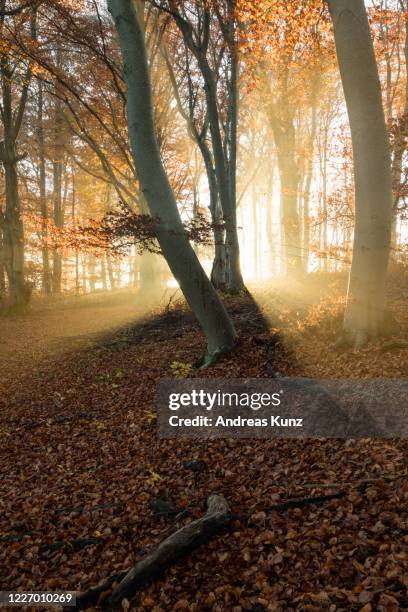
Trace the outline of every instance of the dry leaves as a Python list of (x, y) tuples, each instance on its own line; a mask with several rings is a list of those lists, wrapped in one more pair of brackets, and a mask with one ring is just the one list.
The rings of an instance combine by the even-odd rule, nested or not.
[[(237, 515), (231, 531), (204, 546), (121, 606), (125, 610), (253, 610), (397, 610), (407, 606), (407, 479), (406, 442), (373, 440), (233, 440), (184, 442), (157, 439), (154, 399), (157, 379), (172, 375), (171, 363), (192, 364), (200, 357), (205, 345), (190, 314), (174, 311), (146, 326), (129, 332), (129, 340), (119, 350), (101, 347), (101, 340), (78, 352), (36, 366), (8, 384), (0, 399), (0, 541), (0, 583), (2, 589), (83, 590), (129, 567), (155, 546), (180, 521), (187, 521), (202, 514), (202, 501), (212, 491), (223, 492)], [(291, 308), (284, 314), (288, 344), (277, 346), (275, 367), (288, 375), (337, 375), (340, 361), (351, 375), (357, 359), (362, 363), (362, 376), (372, 362), (372, 376), (379, 371), (376, 345), (357, 357), (349, 350), (332, 360), (330, 314), (320, 312), (318, 332), (310, 333), (309, 306), (303, 312), (294, 300), (293, 311), (303, 319), (303, 329), (290, 332)], [(234, 354), (199, 375), (235, 377), (267, 376), (265, 342), (272, 336), (251, 298), (232, 298), (226, 302), (242, 334)], [(303, 508), (267, 512), (266, 508), (288, 499), (333, 493), (346, 489), (346, 497)], [(162, 498), (185, 512), (181, 518), (151, 513), (150, 502)], [(278, 315), (278, 297), (269, 299), (267, 293), (259, 298), (270, 321)], [(64, 310), (64, 318), (76, 320), (77, 311)], [(386, 358), (392, 375), (398, 371), (393, 359)], [(191, 462), (202, 462), (206, 469), (193, 471)]]

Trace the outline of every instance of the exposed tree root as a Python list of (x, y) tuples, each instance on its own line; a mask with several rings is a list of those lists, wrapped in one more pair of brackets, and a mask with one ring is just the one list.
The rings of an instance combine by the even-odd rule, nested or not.
[(235, 345), (230, 347), (223, 347), (217, 350), (212, 353), (206, 353), (194, 366), (200, 369), (205, 369), (217, 363), (221, 357), (225, 355), (230, 353), (233, 349)]
[(121, 573), (109, 579), (105, 583), (78, 596), (76, 603), (76, 609), (81, 610), (97, 603), (106, 591), (110, 590), (115, 583), (119, 583), (114, 589), (107, 601), (102, 604), (105, 608), (111, 609), (118, 607), (123, 599), (130, 597), (143, 585), (153, 579), (179, 559), (184, 556), (203, 543), (208, 542), (210, 538), (217, 534), (230, 524), (232, 516), (227, 500), (221, 495), (211, 495), (207, 501), (207, 511), (202, 517), (184, 526), (163, 540), (156, 549), (145, 557), (127, 572)]

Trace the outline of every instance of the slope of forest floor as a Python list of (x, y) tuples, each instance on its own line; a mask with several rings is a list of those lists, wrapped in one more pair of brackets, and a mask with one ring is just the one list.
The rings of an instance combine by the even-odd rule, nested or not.
[[(129, 295), (51, 310), (35, 309), (27, 317), (1, 320), (0, 473), (0, 589), (84, 590), (133, 565), (177, 526), (203, 514), (203, 501), (212, 492), (224, 493), (236, 516), (231, 530), (204, 545), (137, 594), (125, 608), (157, 611), (186, 610), (240, 611), (285, 610), (397, 610), (407, 608), (407, 442), (402, 440), (233, 440), (201, 441), (159, 440), (156, 431), (154, 400), (157, 380), (177, 373), (176, 361), (189, 376), (228, 377), (265, 377), (271, 368), (286, 376), (337, 377), (406, 376), (408, 360), (408, 276), (399, 274), (391, 279), (390, 306), (401, 327), (391, 335), (359, 352), (332, 348), (340, 326), (344, 276), (317, 276), (306, 286), (253, 288), (252, 296), (225, 299), (241, 336), (234, 352), (210, 369), (197, 372), (193, 366), (204, 350), (204, 341), (191, 315), (180, 303), (150, 317), (137, 304), (137, 296)], [(332, 493), (345, 494), (326, 503), (278, 511), (270, 508), (279, 501)], [(152, 511), (152, 500), (165, 499), (183, 513), (181, 523)], [(271, 364), (265, 347), (276, 334), (281, 338)]]

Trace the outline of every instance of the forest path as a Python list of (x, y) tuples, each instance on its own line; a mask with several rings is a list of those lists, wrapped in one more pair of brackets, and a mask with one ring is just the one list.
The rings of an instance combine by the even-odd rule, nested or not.
[[(403, 574), (406, 557), (404, 535), (407, 472), (406, 441), (309, 439), (186, 440), (158, 438), (155, 416), (157, 382), (174, 375), (174, 362), (192, 366), (203, 353), (206, 343), (191, 312), (177, 304), (159, 313), (138, 306), (137, 295), (115, 295), (96, 302), (56, 309), (54, 313), (35, 309), (29, 317), (2, 321), (0, 397), (0, 583), (8, 590), (84, 590), (133, 564), (176, 528), (177, 519), (154, 513), (152, 504), (159, 499), (168, 501), (192, 520), (202, 515), (202, 500), (215, 490), (224, 494), (236, 516), (233, 534), (225, 533), (134, 596), (131, 610), (200, 610), (209, 596), (207, 609), (231, 609), (234, 603), (244, 603), (246, 610), (267, 609), (262, 602), (279, 601), (282, 609), (293, 609), (294, 600), (316, 610), (330, 601), (340, 609), (361, 609), (358, 589), (371, 590), (374, 604), (386, 590), (397, 604), (383, 609), (405, 609), (408, 602), (405, 585), (395, 579)], [(338, 305), (316, 303), (309, 314), (306, 290), (254, 286), (252, 294), (224, 299), (240, 335), (234, 351), (206, 370), (192, 370), (190, 375), (207, 378), (250, 378), (267, 376), (268, 344), (278, 330), (283, 338), (274, 348), (272, 366), (287, 376), (381, 375), (386, 361), (388, 375), (397, 376), (406, 351), (382, 353), (374, 343), (358, 354), (351, 350), (335, 353), (331, 346), (335, 337)], [(305, 497), (338, 494), (342, 495), (321, 504), (275, 512), (272, 505)], [(367, 574), (360, 569), (368, 558), (376, 569), (375, 582), (366, 588)], [(400, 297), (407, 302), (408, 278)], [(192, 606), (179, 607), (180, 596)], [(324, 584), (331, 585), (328, 594), (321, 595)], [(20, 366), (14, 353), (23, 353)], [(401, 321), (408, 336), (408, 326), (400, 314)], [(19, 370), (13, 382), (13, 367)], [(199, 471), (190, 466), (199, 461)], [(263, 577), (254, 581), (254, 572)]]
[(50, 362), (62, 357), (66, 354), (79, 351), (95, 344), (101, 336), (136, 323), (148, 312), (147, 305), (141, 304), (136, 291), (120, 291), (110, 294), (104, 293), (99, 295), (74, 298), (59, 302), (51, 301), (34, 303), (31, 309), (26, 315), (0, 318), (0, 393), (11, 381), (14, 383), (36, 368), (50, 366)]

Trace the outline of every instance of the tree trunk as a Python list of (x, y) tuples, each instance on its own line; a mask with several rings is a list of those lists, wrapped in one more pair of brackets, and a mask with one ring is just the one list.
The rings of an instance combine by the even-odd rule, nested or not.
[(81, 259), (82, 277), (83, 294), (87, 292), (87, 283), (86, 264), (86, 255), (84, 254)]
[(277, 246), (277, 243), (274, 231), (273, 221), (274, 199), (274, 184), (275, 166), (268, 164), (267, 174), (266, 199), (267, 212), (266, 219), (266, 235), (269, 255), (268, 260), (268, 276), (271, 276), (277, 272), (276, 264), (277, 254), (276, 250)]
[(229, 91), (228, 125), (229, 147), (229, 156), (227, 156), (227, 169), (230, 205), (230, 218), (229, 222), (226, 226), (227, 232), (227, 247), (226, 251), (227, 261), (227, 278), (228, 290), (233, 293), (241, 291), (244, 287), (244, 283), (241, 270), (240, 257), (240, 249), (238, 236), (237, 217), (237, 204), (236, 185), (237, 163), (237, 152), (238, 140), (237, 136), (238, 122), (238, 77), (239, 67), (237, 46), (235, 28), (234, 2), (229, 1), (229, 17), (230, 59), (231, 64), (228, 87)]
[(135, 163), (149, 210), (153, 217), (158, 217), (157, 235), (162, 252), (192, 309), (200, 323), (206, 336), (208, 355), (211, 358), (220, 352), (231, 349), (235, 342), (236, 333), (223, 305), (205, 273), (189, 241), (181, 221), (174, 194), (163, 166), (155, 132), (152, 105), (152, 96), (143, 30), (138, 20), (135, 8), (131, 0), (109, 0), (108, 5), (116, 24), (124, 63), (124, 75), (127, 87), (127, 106), (129, 137)]
[(140, 288), (144, 299), (151, 301), (159, 300), (165, 289), (162, 282), (162, 278), (163, 272), (159, 255), (148, 252), (143, 252), (140, 258)]
[[(299, 172), (295, 157), (295, 128), (293, 124), (293, 118), (289, 116), (280, 119), (272, 112), (270, 116), (270, 120), (276, 146), (280, 180), (281, 204), (280, 208), (281, 222), (281, 254), (283, 258), (280, 269), (290, 275), (298, 275), (301, 270), (302, 259), (301, 254), (300, 231), (300, 223), (298, 211)], [(283, 110), (282, 115), (287, 115), (287, 109)]]
[[(23, 121), (28, 95), (28, 89), (31, 79), (31, 65), (29, 64), (23, 78), (20, 96), (14, 109), (13, 104), (13, 87), (14, 69), (10, 64), (6, 49), (4, 49), (0, 60), (2, 99), (1, 119), (3, 124), (3, 139), (0, 144), (0, 161), (4, 164), (5, 176), (6, 206), (3, 230), (4, 260), (8, 282), (10, 307), (14, 310), (23, 308), (29, 300), (29, 292), (24, 280), (24, 234), (18, 187), (17, 163), (25, 156), (17, 156), (17, 143), (19, 134)], [(36, 39), (36, 8), (33, 8), (30, 19), (30, 32), (32, 40)], [(1, 35), (4, 25), (4, 14), (0, 21)], [(1, 6), (4, 10), (5, 1), (2, 0)]]
[(110, 289), (113, 290), (116, 288), (116, 284), (113, 267), (112, 262), (110, 255), (107, 255), (107, 265), (109, 280), (110, 285)]
[[(62, 138), (62, 118), (61, 114), (60, 101), (56, 99), (55, 108), (55, 121), (53, 173), (53, 194), (54, 216), (54, 223), (57, 228), (62, 229), (64, 224), (64, 220), (62, 196), (63, 155)], [(53, 293), (61, 293), (62, 271), (62, 257), (60, 249), (53, 250)]]
[(401, 197), (402, 188), (403, 162), (403, 157), (407, 147), (406, 141), (408, 126), (408, 19), (405, 15), (405, 34), (404, 55), (406, 78), (405, 82), (404, 103), (403, 115), (399, 118), (393, 150), (392, 170), (393, 192), (392, 238), (391, 243), (397, 257), (398, 235), (397, 230), (398, 212), (398, 208)]
[[(237, 126), (238, 93), (237, 89), (238, 71), (238, 61), (235, 41), (231, 44), (234, 34), (229, 33), (228, 47), (234, 47), (231, 51), (231, 68), (228, 81), (229, 95), (228, 122), (227, 129), (230, 148), (229, 155), (223, 144), (217, 98), (217, 83), (207, 58), (207, 48), (198, 44), (193, 38), (189, 23), (175, 15), (176, 22), (183, 35), (185, 44), (196, 57), (204, 82), (204, 86), (216, 177), (219, 197), (224, 219), (226, 234), (225, 245), (227, 261), (227, 272), (226, 276), (227, 290), (232, 293), (237, 293), (245, 288), (240, 268), (240, 254), (237, 223), (236, 188), (235, 189), (236, 173)], [(209, 22), (210, 18), (208, 6), (205, 10), (205, 19)]]
[(210, 151), (205, 139), (205, 133), (202, 137), (198, 137), (197, 142), (205, 164), (210, 196), (210, 207), (211, 220), (214, 227), (213, 233), (214, 235), (214, 258), (211, 273), (211, 281), (214, 287), (220, 290), (226, 290), (226, 262), (225, 233), (221, 226), (223, 219), (222, 210), (220, 204), (216, 173), (214, 168)]
[(41, 79), (38, 85), (39, 89), (38, 108), (38, 135), (39, 157), (39, 179), (40, 201), (40, 210), (42, 221), (41, 231), (42, 249), (42, 290), (45, 295), (51, 294), (51, 285), (48, 243), (47, 245), (48, 235), (48, 213), (46, 193), (46, 180), (45, 157), (44, 132), (43, 121), (43, 89)]
[(327, 194), (327, 176), (328, 154), (328, 128), (325, 127), (323, 143), (323, 152), (322, 175), (323, 186), (322, 193), (322, 223), (323, 245), (323, 268), (326, 273), (328, 269), (328, 217)]
[(307, 275), (309, 267), (310, 239), (310, 201), (311, 187), (313, 176), (314, 146), (317, 128), (317, 96), (321, 80), (320, 75), (316, 75), (313, 80), (312, 84), (311, 101), (311, 118), (310, 137), (308, 147), (306, 165), (306, 177), (303, 204), (303, 263), (304, 271)]
[(26, 302), (24, 279), (24, 235), (18, 186), (17, 164), (19, 159), (16, 152), (16, 144), (14, 136), (15, 131), (12, 124), (11, 101), (11, 93), (8, 73), (3, 63), (3, 104), (5, 108), (4, 117), (4, 140), (1, 144), (0, 155), (5, 170), (5, 188), (6, 202), (3, 231), (3, 242), (4, 264), (8, 280), (9, 300), (9, 305), (12, 310), (18, 310), (24, 307)]
[(24, 235), (23, 224), (20, 214), (20, 199), (18, 191), (17, 164), (14, 154), (10, 156), (9, 161), (4, 162), (4, 166), (6, 183), (6, 209), (3, 238), (4, 246), (4, 257), (9, 289), (9, 305), (12, 310), (18, 310), (25, 305), (24, 278)]
[(105, 292), (107, 289), (107, 277), (106, 268), (105, 255), (101, 255), (100, 260), (100, 273), (102, 288)]
[(258, 213), (258, 194), (255, 182), (253, 182), (252, 187), (252, 196), (251, 201), (252, 213), (253, 239), (252, 247), (253, 269), (253, 276), (254, 280), (259, 280), (260, 244), (259, 246), (260, 238), (259, 234), (261, 230), (261, 225), (259, 224)]
[(3, 233), (2, 224), (3, 226), (3, 220), (2, 218), (0, 228), (0, 311), (4, 307), (6, 300), (6, 280), (5, 275), (4, 256)]
[(364, 0), (328, 0), (333, 23), (337, 54), (348, 112), (352, 137), (355, 181), (355, 204), (356, 220), (353, 253), (344, 323), (345, 331), (354, 337), (359, 347), (371, 336), (375, 336), (380, 332), (385, 312), (385, 288), (390, 245), (392, 202), (392, 187), (389, 144), (384, 116), (378, 71)]
[(91, 253), (88, 258), (89, 274), (89, 278), (90, 292), (94, 292), (96, 288), (96, 273), (95, 258), (95, 254)]
[[(172, 84), (176, 102), (181, 116), (187, 121), (188, 132), (194, 143), (198, 145), (205, 165), (210, 197), (210, 202), (209, 207), (211, 215), (211, 219), (214, 226), (214, 256), (211, 274), (211, 281), (215, 288), (226, 291), (226, 267), (225, 234), (224, 230), (219, 228), (223, 220), (222, 210), (220, 206), (219, 195), (216, 173), (214, 167), (213, 158), (207, 140), (207, 135), (208, 127), (206, 122), (202, 129), (198, 131), (195, 121), (194, 112), (194, 106), (191, 99), (192, 93), (192, 87), (189, 82), (190, 101), (189, 106), (189, 113), (185, 112), (181, 100), (176, 77), (166, 50), (163, 48), (163, 54)], [(186, 70), (189, 71), (189, 63)]]
[(283, 234), (283, 243), (284, 268), (287, 274), (296, 274), (300, 271), (301, 265), (300, 236), (300, 225), (297, 207), (298, 185), (298, 177), (296, 165), (289, 151), (282, 151), (278, 155), (281, 192), (281, 219)]
[(12, 153), (4, 163), (5, 173), (6, 201), (6, 208), (3, 239), (4, 243), (4, 252), (5, 266), (8, 279), (9, 295), (9, 305), (12, 310), (22, 308), (26, 303), (24, 287), (24, 240), (23, 223), (20, 214), (20, 202), (18, 190), (17, 165), (15, 153)]
[[(225, 226), (225, 245), (227, 261), (226, 280), (227, 290), (234, 294), (244, 289), (244, 284), (240, 268), (240, 253), (238, 235), (236, 209), (236, 200), (232, 201), (232, 195), (230, 191), (231, 184), (229, 178), (231, 171), (227, 172), (226, 164), (219, 124), (216, 96), (216, 91), (211, 74), (207, 74), (207, 81), (206, 90), (209, 107), (210, 129), (212, 140), (216, 175), (219, 192), (220, 203), (222, 208)], [(211, 73), (209, 67), (207, 72)]]
[[(146, 251), (147, 252), (142, 253), (140, 260), (140, 287), (144, 299), (151, 302), (158, 301), (163, 294), (165, 288), (163, 285), (163, 273), (162, 258), (157, 254)], [(140, 188), (139, 197), (139, 204), (142, 215), (143, 214), (149, 215), (149, 207), (143, 192)]]

